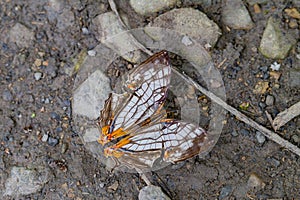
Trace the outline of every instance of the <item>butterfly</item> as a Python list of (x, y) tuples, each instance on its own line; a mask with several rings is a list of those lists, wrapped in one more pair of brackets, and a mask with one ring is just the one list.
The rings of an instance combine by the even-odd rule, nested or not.
[(121, 94), (111, 93), (106, 101), (103, 109), (100, 113), (98, 124), (100, 128), (100, 136), (98, 140), (100, 144), (105, 146), (104, 155), (108, 157), (112, 157), (117, 163), (122, 164), (130, 168), (137, 168), (139, 169), (152, 168), (155, 162), (160, 158), (163, 162), (174, 163), (185, 160), (205, 151), (205, 145), (209, 142), (206, 131), (197, 125), (174, 119), (168, 119), (164, 108), (163, 107), (166, 99), (171, 77), (171, 66), (167, 50), (155, 54), (142, 63), (131, 71), (125, 76), (124, 87), (125, 92)]

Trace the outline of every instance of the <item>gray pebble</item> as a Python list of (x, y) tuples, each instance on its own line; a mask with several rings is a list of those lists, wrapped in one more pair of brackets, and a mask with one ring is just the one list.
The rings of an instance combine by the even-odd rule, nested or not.
[(294, 142), (297, 143), (300, 141), (300, 140), (299, 136), (295, 134), (296, 135), (294, 135), (291, 137)]
[(102, 182), (98, 185), (102, 188), (105, 186), (105, 183)]
[(34, 73), (34, 76), (35, 80), (40, 80), (42, 76), (42, 73), (41, 72), (38, 72)]
[(260, 108), (263, 109), (267, 106), (266, 105), (264, 102), (260, 102), (259, 105)]
[(266, 139), (264, 135), (258, 131), (256, 133), (256, 138), (259, 143), (262, 144), (264, 143)]
[(271, 95), (267, 95), (265, 103), (267, 104), (265, 105), (272, 106), (273, 105), (275, 100), (273, 96)]
[(60, 116), (55, 112), (51, 112), (50, 114), (51, 118), (56, 120), (59, 121), (61, 120)]
[(50, 137), (48, 139), (48, 144), (53, 147), (57, 145), (59, 142), (60, 141), (56, 138)]
[(49, 98), (46, 98), (44, 102), (45, 104), (49, 104), (50, 102)]
[(231, 132), (231, 135), (235, 137), (238, 136), (238, 132), (234, 130)]
[(247, 136), (251, 133), (249, 131), (245, 129), (241, 129), (239, 132), (244, 136)]
[(142, 188), (139, 192), (138, 200), (150, 200), (154, 199), (169, 200), (170, 198), (163, 193), (160, 187), (152, 185), (150, 185)]
[(58, 127), (55, 129), (57, 133), (62, 132), (64, 130), (60, 127)]
[(96, 51), (94, 50), (90, 50), (86, 53), (88, 53), (88, 55), (94, 57), (96, 55)]
[(268, 71), (268, 67), (266, 66), (262, 66), (258, 68), (260, 69), (258, 70), (261, 70), (263, 72), (267, 72)]
[(275, 167), (279, 167), (280, 163), (280, 161), (274, 158), (267, 158), (267, 161), (273, 165)]
[(265, 72), (263, 75), (263, 79), (265, 80), (269, 78), (270, 76), (268, 72)]
[(82, 28), (82, 33), (85, 35), (89, 34), (89, 30), (85, 27)]
[(12, 101), (13, 99), (13, 97), (10, 91), (9, 90), (5, 90), (2, 95), (3, 100), (6, 101)]
[(219, 200), (222, 199), (223, 199), (228, 196), (231, 192), (232, 191), (232, 187), (230, 186), (224, 186), (221, 190), (219, 197)]
[(49, 134), (43, 134), (42, 139), (41, 137), (42, 142), (46, 142), (47, 141), (49, 136), (47, 135)]

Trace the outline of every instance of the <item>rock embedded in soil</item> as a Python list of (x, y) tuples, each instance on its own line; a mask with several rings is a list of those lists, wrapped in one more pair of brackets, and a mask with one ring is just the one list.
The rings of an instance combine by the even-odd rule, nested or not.
[(170, 198), (163, 193), (160, 187), (152, 185), (151, 185), (143, 187), (141, 190), (140, 190), (138, 198), (140, 199), (138, 200), (151, 200), (155, 199), (166, 200), (170, 200)]
[(176, 2), (181, 2), (178, 0), (153, 0), (149, 1), (141, 0), (130, 0), (130, 4), (132, 8), (133, 8), (135, 12), (141, 15), (149, 15), (163, 10), (168, 8), (173, 7), (178, 3)]
[(220, 194), (218, 199), (220, 200), (226, 198), (232, 191), (232, 186), (224, 186), (221, 190)]
[(13, 96), (11, 92), (8, 90), (4, 90), (2, 94), (2, 97), (4, 101), (12, 101), (13, 100)]
[(252, 21), (252, 20), (248, 11), (241, 0), (235, 0), (233, 1), (226, 1), (225, 5), (222, 9), (222, 20), (224, 24), (231, 28), (236, 29), (249, 29), (253, 28), (254, 24)]
[(268, 3), (268, 0), (246, 0), (249, 5), (253, 6), (255, 4), (264, 4)]
[(19, 23), (16, 23), (11, 29), (8, 34), (9, 40), (10, 42), (14, 42), (16, 43), (18, 47), (23, 48), (29, 47), (31, 43), (34, 39), (34, 33), (26, 27), (23, 25)]
[[(141, 52), (137, 50), (138, 51), (134, 51), (132, 50), (139, 49), (134, 43), (132, 38), (129, 33), (127, 33), (125, 29), (114, 12), (108, 12), (103, 14), (102, 14), (93, 19), (93, 23), (97, 28), (98, 35), (96, 35), (97, 39), (108, 47), (112, 49), (120, 55), (125, 59), (130, 62), (136, 63), (140, 61), (141, 61)], [(123, 20), (126, 21), (126, 19)]]
[(296, 41), (297, 40), (287, 33), (283, 32), (283, 31), (280, 27), (280, 21), (272, 17), (270, 17), (268, 21), (261, 40), (260, 47), (259, 46), (260, 51), (265, 57), (273, 59), (284, 59), (288, 54), (293, 45), (295, 45)]
[(241, 129), (239, 132), (240, 134), (244, 136), (247, 136), (251, 133), (246, 129)]
[(266, 138), (261, 132), (257, 131), (256, 134), (256, 138), (259, 143), (262, 144), (265, 142)]
[(264, 188), (265, 184), (261, 178), (256, 175), (255, 173), (251, 173), (253, 174), (250, 174), (247, 184), (248, 189), (252, 189), (255, 188), (260, 189)]
[(77, 115), (82, 115), (87, 117), (91, 119), (96, 119), (100, 116), (100, 111), (104, 105), (105, 100), (108, 98), (109, 94), (111, 91), (109, 78), (102, 72), (99, 70), (97, 70), (89, 76), (87, 80), (86, 80), (74, 91), (73, 100), (73, 113)]
[(47, 134), (43, 134), (42, 139), (41, 137), (42, 142), (47, 142), (47, 141), (49, 137), (49, 135)]
[[(163, 29), (170, 29), (175, 31), (183, 35), (185, 35), (195, 40), (204, 46), (208, 44), (213, 47), (222, 33), (218, 25), (211, 20), (203, 13), (198, 10), (191, 8), (182, 8), (178, 9), (174, 9), (161, 15), (154, 19), (153, 23), (148, 25), (145, 29), (145, 32), (153, 38), (160, 38), (164, 34)], [(154, 30), (150, 27), (157, 27), (164, 28), (161, 30)], [(183, 38), (178, 41), (181, 42)]]
[(298, 69), (290, 69), (289, 74), (288, 85), (289, 83), (290, 87), (295, 88), (300, 88), (300, 68)]
[(266, 100), (265, 102), (267, 106), (272, 106), (274, 104), (275, 98), (271, 95), (267, 95)]
[(4, 195), (7, 195), (17, 197), (20, 195), (26, 195), (31, 194), (37, 192), (43, 188), (45, 183), (47, 182), (48, 176), (47, 170), (44, 169), (39, 171), (35, 170), (28, 169), (24, 167), (17, 167), (15, 166), (11, 168), (10, 177), (6, 180), (5, 185), (5, 191)]

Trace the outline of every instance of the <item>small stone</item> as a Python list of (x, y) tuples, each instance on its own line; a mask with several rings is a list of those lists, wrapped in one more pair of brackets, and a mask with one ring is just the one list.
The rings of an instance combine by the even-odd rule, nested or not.
[(92, 57), (96, 56), (96, 51), (94, 50), (90, 50), (87, 52), (89, 56), (94, 56)]
[(59, 133), (63, 131), (62, 127), (58, 127), (55, 129), (56, 133)]
[(290, 86), (290, 87), (295, 88), (299, 88), (300, 86), (300, 70), (296, 69), (291, 69), (289, 72), (289, 76), (288, 82)]
[[(136, 49), (136, 45), (132, 40), (132, 38), (130, 34), (126, 32), (123, 26), (118, 19), (114, 12), (107, 12), (100, 15), (99, 15), (93, 19), (93, 23), (97, 28), (97, 39), (102, 43), (115, 51), (125, 59), (130, 62), (134, 63), (138, 63), (141, 59), (142, 58), (141, 51), (137, 50), (136, 51), (132, 51), (132, 49)], [(122, 20), (126, 21), (126, 19)]]
[(228, 196), (231, 192), (232, 190), (232, 186), (224, 186), (221, 190), (219, 197), (219, 200), (223, 199)]
[(138, 199), (141, 200), (151, 200), (155, 199), (166, 200), (170, 200), (170, 198), (163, 193), (160, 187), (152, 185), (150, 185), (142, 188), (139, 193)]
[(267, 95), (266, 100), (265, 102), (267, 106), (272, 106), (273, 105), (275, 100), (273, 96), (271, 95)]
[(279, 167), (280, 163), (280, 161), (272, 157), (270, 157), (266, 159), (267, 161), (268, 162), (274, 166), (275, 167)]
[(252, 173), (249, 177), (247, 184), (248, 188), (250, 189), (255, 188), (259, 189), (264, 187), (265, 185), (265, 184), (256, 174)]
[(243, 136), (247, 136), (251, 133), (246, 129), (241, 129), (240, 132)]
[(130, 4), (131, 6), (135, 11), (136, 12), (141, 15), (147, 15), (161, 11), (167, 8), (169, 8), (175, 6), (177, 2), (177, 0), (156, 0), (148, 1), (134, 0), (130, 0)]
[(41, 72), (38, 72), (34, 73), (34, 77), (36, 81), (37, 79), (37, 81), (41, 79), (42, 75), (42, 73)]
[(295, 134), (295, 136), (294, 134), (291, 138), (295, 143), (299, 143), (300, 141), (300, 140), (299, 136)]
[(49, 98), (46, 98), (44, 102), (45, 104), (49, 104), (50, 102)]
[(55, 112), (51, 112), (50, 114), (51, 118), (56, 120), (59, 121), (61, 120), (60, 116)]
[[(208, 18), (206, 14), (196, 9), (190, 8), (181, 8), (179, 9), (174, 9), (159, 16), (154, 19), (153, 23), (145, 27), (145, 32), (152, 38), (156, 40), (159, 38), (163, 38), (165, 33), (164, 32), (160, 33), (159, 29), (152, 28), (155, 27), (159, 27), (163, 29), (170, 29), (194, 39), (195, 41), (200, 42), (203, 46), (208, 44), (213, 47), (222, 33), (220, 29), (216, 23)], [(177, 38), (181, 44), (182, 39), (186, 40), (187, 38)], [(185, 44), (189, 44), (191, 42), (185, 41), (184, 45)], [(177, 41), (169, 41), (172, 42), (177, 42)]]
[(57, 145), (59, 142), (60, 141), (56, 138), (50, 137), (48, 139), (48, 144), (53, 147)]
[(7, 34), (11, 42), (15, 42), (20, 48), (29, 47), (31, 43), (34, 39), (34, 32), (33, 32), (25, 26), (19, 23), (16, 23), (11, 29), (8, 34)]
[(48, 139), (49, 135), (47, 134), (43, 134), (42, 139), (41, 137), (42, 142), (46, 142)]
[(46, 169), (28, 169), (24, 167), (17, 167), (15, 166), (11, 168), (10, 177), (6, 180), (5, 185), (5, 190), (4, 195), (15, 196), (18, 200), (20, 195), (28, 195), (40, 191), (48, 180), (48, 173)]
[(105, 185), (106, 184), (102, 182), (99, 184), (100, 188), (103, 188)]
[(9, 90), (5, 90), (2, 95), (3, 100), (6, 101), (12, 101), (13, 99), (13, 97), (10, 91)]
[(234, 130), (231, 132), (231, 135), (235, 137), (238, 136), (238, 132)]
[(251, 29), (254, 25), (248, 11), (245, 6), (241, 0), (236, 0), (232, 1), (226, 1), (225, 5), (222, 9), (222, 19), (224, 23), (225, 24), (231, 28), (236, 29)]
[(85, 35), (89, 34), (89, 30), (85, 27), (82, 28), (82, 33)]
[(293, 45), (296, 43), (296, 39), (292, 36), (287, 33), (283, 32), (283, 29), (280, 28), (280, 21), (272, 17), (270, 17), (268, 21), (262, 37), (259, 49), (260, 51), (265, 57), (273, 59), (284, 59), (288, 54)]
[(267, 72), (268, 71), (268, 67), (266, 66), (262, 66), (258, 68), (260, 69), (258, 70), (261, 70), (263, 72)]
[(266, 80), (269, 79), (270, 75), (267, 71), (266, 73), (264, 73), (262, 78), (264, 79), (262, 80)]
[(256, 133), (256, 138), (259, 143), (262, 144), (265, 142), (266, 138), (263, 134), (258, 131)]

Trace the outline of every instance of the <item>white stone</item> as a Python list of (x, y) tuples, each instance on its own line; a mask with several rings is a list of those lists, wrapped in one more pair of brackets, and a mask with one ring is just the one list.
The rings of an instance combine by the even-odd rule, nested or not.
[(141, 15), (149, 15), (163, 10), (168, 8), (173, 7), (178, 3), (176, 2), (181, 2), (177, 0), (150, 0), (152, 1), (146, 0), (130, 0), (130, 4), (135, 11), (136, 12)]

